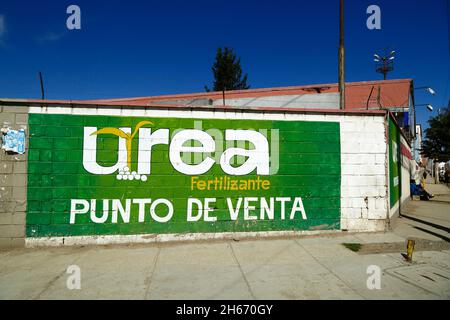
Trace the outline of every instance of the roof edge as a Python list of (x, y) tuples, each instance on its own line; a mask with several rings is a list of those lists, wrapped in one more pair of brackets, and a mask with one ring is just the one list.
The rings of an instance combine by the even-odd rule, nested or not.
[[(338, 85), (337, 83), (328, 83), (324, 84), (315, 84), (279, 87), (263, 88), (240, 90), (225, 91), (229, 94), (236, 95), (242, 95), (255, 94), (267, 92), (278, 92), (276, 91), (285, 92), (303, 90), (308, 91), (308, 89), (320, 87), (327, 87), (337, 89)], [(210, 92), (187, 93), (149, 96), (134, 97), (122, 98), (104, 99), (86, 100), (89, 101), (131, 101), (141, 99), (157, 100), (170, 99), (175, 99), (197, 97), (197, 98), (204, 97), (222, 97), (222, 91), (212, 91)], [(381, 80), (376, 80), (353, 82), (347, 82), (345, 87), (363, 86), (377, 84), (389, 84), (409, 82), (414, 81), (410, 78), (403, 79)]]
[(348, 114), (363, 115), (367, 114), (374, 115), (384, 115), (387, 111), (384, 109), (363, 109), (359, 110), (351, 109), (344, 110), (340, 109), (321, 109), (299, 108), (261, 107), (254, 107), (250, 108), (229, 106), (228, 105), (214, 106), (207, 105), (205, 106), (178, 104), (162, 104), (140, 105), (128, 105), (124, 103), (103, 103), (95, 104), (91, 102), (77, 101), (49, 100), (40, 100), (0, 99), (0, 105), (9, 106), (50, 107), (82, 107), (107, 108), (109, 107), (122, 108), (164, 109), (169, 109), (203, 111), (218, 111), (241, 112), (246, 112), (253, 113), (257, 112), (278, 113), (311, 113), (334, 114)]

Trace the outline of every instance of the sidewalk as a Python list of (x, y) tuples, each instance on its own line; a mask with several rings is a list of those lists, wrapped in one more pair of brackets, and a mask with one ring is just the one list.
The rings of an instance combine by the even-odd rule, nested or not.
[(450, 242), (450, 188), (443, 184), (434, 184), (429, 181), (426, 185), (426, 190), (436, 196), (429, 201), (410, 201), (407, 205), (402, 208), (402, 215), (398, 220), (395, 228), (394, 233), (405, 238), (414, 238), (432, 240), (442, 240)]
[[(450, 299), (450, 248), (448, 238), (450, 223), (450, 203), (439, 201), (412, 201), (402, 209), (403, 215), (393, 232), (362, 234), (339, 234), (326, 236), (257, 240), (121, 246), (86, 247), (73, 247), (0, 251), (0, 299), (331, 299)], [(66, 283), (69, 276), (66, 271), (70, 265), (78, 265), (81, 271), (81, 290), (68, 290)], [(381, 289), (367, 289), (368, 266), (378, 266), (381, 270)], [(400, 253), (406, 252), (405, 243), (408, 238), (417, 240), (417, 249), (414, 253), (412, 263), (406, 262)], [(342, 243), (350, 243), (362, 248), (357, 252), (348, 249)], [(421, 245), (426, 251), (420, 251)]]
[[(400, 253), (383, 253), (362, 255), (345, 248), (341, 243), (399, 242), (405, 239), (392, 233), (382, 234), (368, 234), (277, 240), (180, 244), (172, 245), (60, 248), (9, 251), (0, 253), (0, 299), (7, 299), (446, 299), (450, 298), (450, 250), (414, 252), (414, 263), (406, 263)], [(66, 271), (71, 264), (81, 268), (81, 290), (68, 290), (66, 284), (69, 275)], [(372, 264), (382, 269), (381, 289), (369, 290), (366, 285), (368, 277), (367, 270)]]
[(427, 179), (426, 190), (435, 196), (432, 200), (435, 201), (449, 202), (450, 204), (450, 187), (445, 184), (442, 183), (438, 184), (434, 184), (432, 180)]

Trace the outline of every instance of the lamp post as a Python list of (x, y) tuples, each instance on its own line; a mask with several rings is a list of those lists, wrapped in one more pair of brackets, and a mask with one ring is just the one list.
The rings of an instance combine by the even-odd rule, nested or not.
[(413, 150), (414, 160), (416, 160), (416, 139), (416, 116), (415, 107), (422, 106), (426, 106), (426, 107), (431, 113), (433, 110), (433, 106), (430, 104), (415, 104), (414, 107), (414, 135), (412, 144)]
[(432, 95), (436, 95), (434, 94), (436, 93), (434, 89), (428, 86), (422, 86), (424, 87), (418, 87), (413, 89), (416, 90), (420, 90), (422, 89), (426, 91)]
[[(433, 111), (433, 108), (431, 104), (421, 104), (417, 105), (413, 105), (414, 109), (414, 139), (415, 137), (416, 116), (416, 112), (415, 107), (418, 106), (426, 106), (427, 108), (430, 112)], [(420, 86), (422, 87), (417, 87), (413, 89), (416, 90), (424, 90), (432, 95), (436, 95), (436, 91), (432, 88), (428, 86)]]
[(388, 55), (381, 56), (377, 54), (374, 54), (374, 60), (376, 63), (376, 72), (384, 74), (383, 75), (385, 81), (387, 78), (387, 73), (392, 71), (394, 70), (393, 61), (395, 59), (394, 54), (395, 56), (395, 51), (391, 51)]
[[(418, 106), (426, 106), (427, 108), (430, 112), (433, 111), (433, 108), (431, 104), (421, 104), (417, 105), (413, 104), (413, 109), (414, 107), (413, 113), (414, 119), (413, 117), (414, 135), (413, 139), (414, 138), (415, 140), (415, 135), (416, 117), (416, 112), (415, 107)], [(424, 90), (432, 95), (436, 95), (436, 91), (432, 88), (428, 86), (420, 86), (422, 87), (417, 87), (413, 89), (416, 90)]]
[(432, 112), (433, 110), (433, 106), (430, 104), (417, 104), (419, 105), (415, 105), (415, 107), (418, 106), (426, 106), (429, 111)]
[[(412, 143), (413, 149), (413, 153), (415, 158), (415, 150), (416, 130), (416, 106), (426, 106), (427, 109), (431, 112), (433, 111), (433, 107), (431, 104), (427, 103), (428, 104), (413, 104), (414, 112), (413, 117), (414, 115), (414, 134)], [(437, 94), (436, 93), (436, 91), (432, 88), (428, 86), (420, 86), (422, 87), (417, 87), (413, 89), (416, 90), (424, 90), (430, 94), (433, 95)], [(435, 175), (435, 170), (433, 170), (433, 175)]]
[(340, 14), (339, 23), (339, 38), (338, 61), (338, 76), (339, 98), (339, 105), (340, 109), (345, 109), (345, 59), (344, 36), (344, 0), (340, 0), (340, 5), (339, 16)]

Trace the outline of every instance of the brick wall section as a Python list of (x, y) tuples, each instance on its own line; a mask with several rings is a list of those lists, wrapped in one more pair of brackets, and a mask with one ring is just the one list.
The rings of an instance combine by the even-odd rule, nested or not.
[(345, 116), (341, 131), (342, 182), (341, 189), (342, 202), (341, 206), (343, 221), (342, 228), (350, 230), (382, 231), (386, 228), (388, 212), (388, 195), (386, 171), (387, 153), (384, 117), (380, 116), (366, 117), (352, 117), (353, 121), (348, 121), (349, 117)]
[[(234, 120), (238, 119), (312, 121), (331, 121), (340, 123), (341, 147), (341, 229), (352, 231), (380, 231), (385, 230), (388, 220), (388, 191), (386, 173), (387, 155), (386, 142), (385, 119), (383, 115), (338, 115), (316, 114), (271, 113), (248, 113), (240, 111), (190, 111), (165, 109), (161, 110), (137, 108), (104, 108), (52, 107), (45, 108), (37, 107), (18, 107), (0, 106), (0, 125), (17, 129), (26, 128), (28, 148), (28, 111), (34, 113), (93, 115), (126, 116), (166, 117), (224, 119)], [(28, 153), (20, 156), (14, 155), (7, 155), (1, 150), (0, 183), (0, 246), (6, 247), (17, 246), (22, 246), (24, 242), (27, 183), (27, 163)]]
[[(410, 198), (410, 173), (413, 169), (413, 165), (415, 164), (415, 160), (409, 158), (403, 154), (401, 155), (402, 161), (402, 169), (401, 173), (402, 183), (401, 197), (402, 203), (409, 200)], [(406, 140), (405, 140), (403, 136), (400, 137), (401, 145), (404, 146), (409, 152), (411, 151)]]
[(367, 115), (287, 115), (285, 119), (315, 121), (335, 121), (340, 122), (341, 138), (341, 229), (356, 232), (384, 231), (388, 225), (388, 181), (386, 176), (387, 156), (387, 146), (385, 122), (384, 115), (371, 116)]
[(220, 119), (239, 120), (245, 119), (264, 120), (319, 121), (340, 122), (341, 149), (341, 229), (352, 231), (384, 231), (388, 224), (388, 206), (387, 155), (387, 146), (385, 120), (384, 114), (372, 115), (342, 115), (260, 112), (260, 113), (237, 111), (217, 111), (195, 110), (189, 111), (168, 109), (120, 108), (93, 108), (65, 107), (61, 106), (49, 108), (31, 107), (29, 112), (59, 114), (91, 115), (167, 117)]
[[(11, 154), (7, 154), (4, 150), (0, 150), (0, 248), (23, 247), (25, 242), (25, 220), (27, 200), (27, 157), (28, 155), (27, 150), (24, 155)], [(25, 129), (27, 139), (26, 148), (28, 145), (28, 108), (24, 107), (4, 106), (0, 106), (0, 125), (2, 128), (21, 129)]]
[[(173, 163), (168, 161), (169, 145), (161, 144), (152, 148), (152, 156), (139, 161), (153, 167), (147, 182), (116, 179), (117, 174), (99, 175), (88, 171), (87, 167), (98, 162), (112, 165), (117, 162), (117, 138), (109, 134), (96, 137), (95, 153), (90, 153), (86, 150), (84, 156), (90, 158), (83, 164), (83, 145), (88, 139), (83, 136), (83, 127), (92, 126), (99, 128), (114, 127), (128, 127), (132, 133), (138, 123), (150, 118), (125, 116), (120, 117), (72, 115), (30, 114), (29, 119), (30, 142), (28, 176), (27, 238), (134, 234), (207, 233), (293, 230), (324, 229), (339, 230), (340, 218), (340, 135), (339, 124), (334, 122), (286, 121), (251, 121), (243, 120), (232, 122), (222, 119), (209, 119), (202, 122), (205, 127), (215, 128), (215, 133), (220, 134), (218, 145), (224, 145), (225, 129), (253, 128), (253, 130), (264, 129), (276, 129), (281, 141), (279, 158), (280, 166), (276, 175), (261, 178), (271, 183), (270, 190), (255, 188), (239, 190), (201, 190), (191, 187), (191, 176), (177, 172)], [(166, 198), (174, 205), (174, 217), (163, 224), (151, 222), (147, 213), (147, 223), (137, 222), (137, 206), (131, 206), (131, 219), (124, 223), (114, 221), (106, 208), (107, 219), (101, 223), (95, 223), (85, 215), (78, 216), (75, 223), (70, 224), (69, 215), (72, 199), (117, 199), (121, 198), (153, 199)], [(249, 222), (243, 219), (243, 208), (236, 222), (231, 220), (227, 200), (242, 197), (286, 197), (293, 199), (302, 195), (304, 204), (308, 209), (308, 219), (297, 216), (295, 220), (280, 218), (281, 206), (277, 208), (276, 219)], [(188, 197), (201, 199), (215, 198), (215, 209), (213, 214), (218, 220), (214, 223), (199, 221), (193, 223), (186, 220), (187, 202)], [(157, 126), (173, 133), (180, 128), (193, 128), (198, 119), (182, 119), (178, 117), (150, 119)], [(207, 172), (196, 179), (220, 179), (227, 175), (216, 162)], [(137, 148), (129, 168), (134, 172), (137, 168)], [(254, 173), (232, 177), (250, 179), (257, 178)], [(259, 202), (255, 200), (253, 213), (258, 214), (261, 208)], [(291, 213), (292, 203), (286, 204), (286, 211)], [(97, 201), (97, 210), (104, 205)], [(188, 163), (193, 159), (185, 159)]]

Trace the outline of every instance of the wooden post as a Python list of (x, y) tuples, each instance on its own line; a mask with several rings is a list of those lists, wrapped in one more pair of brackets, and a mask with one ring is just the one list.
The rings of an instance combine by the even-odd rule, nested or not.
[(43, 73), (39, 72), (40, 83), (41, 93), (41, 99), (44, 100), (45, 98), (44, 86), (42, 74)]
[(340, 29), (339, 52), (339, 82), (340, 104), (340, 109), (345, 109), (345, 61), (344, 38), (344, 0), (340, 0)]

